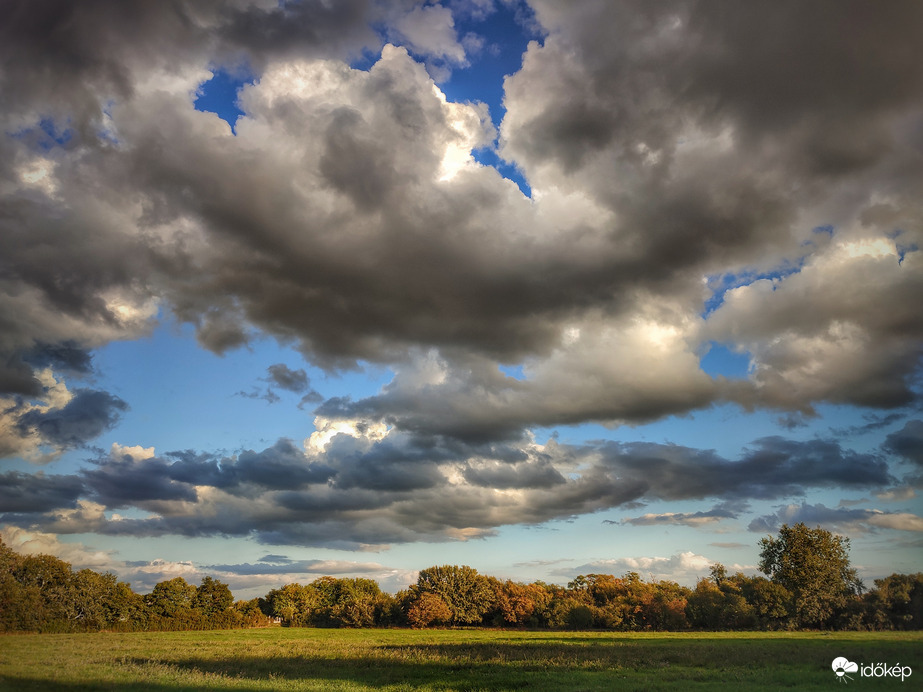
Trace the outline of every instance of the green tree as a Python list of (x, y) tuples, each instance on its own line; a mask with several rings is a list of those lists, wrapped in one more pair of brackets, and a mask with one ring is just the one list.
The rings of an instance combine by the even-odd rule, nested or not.
[(150, 611), (155, 615), (165, 618), (175, 618), (182, 621), (189, 620), (193, 610), (192, 606), (196, 593), (196, 587), (187, 583), (182, 577), (177, 577), (156, 584), (152, 592), (145, 597), (145, 602)]
[(787, 620), (793, 598), (791, 593), (781, 585), (761, 576), (743, 577), (740, 583), (741, 592), (747, 602), (753, 610), (758, 626), (767, 629), (780, 629)]
[(205, 576), (200, 585), (196, 589), (191, 605), (195, 609), (203, 613), (205, 617), (210, 618), (231, 608), (234, 603), (233, 595), (228, 585), (209, 576)]
[(313, 581), (308, 587), (316, 594), (317, 600), (311, 619), (314, 625), (341, 627), (370, 627), (381, 623), (385, 613), (390, 611), (390, 597), (382, 593), (377, 583), (373, 580), (365, 578), (337, 578), (326, 576)]
[(875, 579), (876, 588), (869, 596), (868, 601), (875, 609), (873, 620), (877, 628), (900, 629), (923, 629), (923, 572), (914, 574), (893, 574), (883, 579)]
[(27, 589), (34, 588), (40, 594), (43, 605), (41, 629), (71, 629), (79, 618), (79, 613), (76, 608), (76, 593), (72, 569), (70, 564), (50, 555), (41, 554), (22, 556), (13, 574), (16, 580)]
[(19, 581), (16, 576), (19, 572), (23, 557), (6, 546), (0, 538), (0, 632), (9, 631), (34, 631), (40, 629), (45, 616), (41, 592), (37, 586), (26, 586)]
[(687, 617), (692, 625), (699, 628), (717, 630), (752, 628), (756, 623), (756, 612), (743, 594), (743, 590), (748, 578), (739, 572), (732, 576), (728, 576), (726, 568), (719, 563), (712, 566), (710, 578), (699, 580), (694, 591), (689, 595), (686, 608)]
[(859, 593), (862, 588), (855, 569), (851, 568), (848, 555), (850, 539), (837, 536), (822, 528), (810, 529), (803, 522), (793, 526), (783, 525), (777, 538), (767, 537), (760, 540), (761, 551), (759, 569), (773, 581), (788, 590), (792, 596), (790, 612), (792, 624), (799, 627), (825, 627), (831, 623), (837, 611), (845, 606), (850, 597)]
[(474, 569), (468, 566), (446, 565), (427, 568), (420, 572), (416, 584), (411, 588), (417, 594), (432, 593), (440, 597), (452, 613), (451, 624), (468, 624), (479, 622), (485, 613), (493, 607), (494, 592), (487, 577), (481, 575)]
[(127, 584), (118, 581), (117, 577), (111, 573), (99, 573), (89, 569), (83, 569), (73, 575), (73, 617), (87, 628), (101, 628), (118, 622), (127, 620), (130, 615), (132, 601), (130, 589)]
[(254, 598), (246, 601), (241, 600), (234, 603), (234, 611), (238, 614), (240, 625), (244, 627), (264, 627), (269, 625), (271, 621), (262, 611), (261, 606), (261, 599)]
[(285, 626), (307, 626), (313, 623), (314, 612), (321, 606), (321, 599), (316, 587), (311, 585), (303, 586), (298, 583), (290, 583), (278, 589), (271, 590), (261, 604), (264, 613), (269, 616), (281, 618)]

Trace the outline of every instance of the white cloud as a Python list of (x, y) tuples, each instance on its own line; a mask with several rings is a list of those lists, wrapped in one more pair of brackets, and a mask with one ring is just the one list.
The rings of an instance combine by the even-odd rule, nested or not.
[(0, 534), (5, 544), (17, 553), (28, 555), (48, 554), (70, 563), (75, 570), (87, 568), (102, 572), (112, 570), (121, 563), (114, 558), (112, 551), (95, 550), (80, 543), (66, 543), (61, 541), (55, 533), (32, 531), (13, 526), (0, 527)]
[(905, 512), (891, 513), (876, 511), (867, 518), (867, 522), (873, 526), (884, 528), (907, 531), (919, 532), (923, 531), (923, 518), (914, 514)]
[(149, 447), (145, 448), (139, 445), (131, 446), (124, 446), (114, 442), (111, 447), (110, 454), (112, 459), (117, 460), (127, 456), (134, 460), (141, 460), (155, 457), (155, 447)]
[(466, 63), (465, 50), (458, 40), (451, 9), (438, 5), (423, 5), (415, 7), (409, 12), (398, 18), (394, 25), (395, 30), (406, 40), (410, 48), (416, 53), (423, 56), (447, 59), (456, 64), (462, 65)]
[[(636, 572), (644, 579), (665, 580), (676, 581), (685, 585), (693, 585), (699, 578), (706, 577), (715, 561), (691, 551), (685, 551), (666, 557), (629, 557), (600, 560), (578, 566), (561, 573), (573, 577), (579, 574), (602, 573), (620, 576), (629, 571)], [(735, 571), (751, 570), (751, 568), (734, 564), (729, 568)]]

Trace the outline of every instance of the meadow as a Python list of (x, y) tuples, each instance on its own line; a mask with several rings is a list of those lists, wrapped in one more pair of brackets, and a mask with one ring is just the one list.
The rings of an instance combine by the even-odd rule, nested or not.
[(18, 634), (0, 636), (0, 689), (59, 691), (94, 690), (156, 691), (215, 690), (408, 690), (529, 690), (533, 692), (568, 690), (670, 690), (679, 688), (709, 690), (829, 689), (838, 681), (829, 664), (839, 655), (860, 663), (884, 662), (911, 666), (915, 674), (907, 681), (853, 677), (862, 689), (915, 688), (923, 674), (923, 632), (667, 633), (550, 632), (486, 630), (324, 629), (278, 628), (196, 632), (49, 634)]

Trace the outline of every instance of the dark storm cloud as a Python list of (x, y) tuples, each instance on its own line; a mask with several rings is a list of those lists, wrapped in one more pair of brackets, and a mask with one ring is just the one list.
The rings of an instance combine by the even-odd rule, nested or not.
[(239, 484), (255, 484), (264, 488), (278, 490), (293, 489), (309, 485), (326, 483), (337, 472), (325, 463), (311, 462), (305, 458), (304, 451), (296, 447), (291, 440), (281, 439), (275, 445), (260, 452), (249, 450), (242, 452), (233, 460), (225, 459), (220, 463), (222, 472)]
[[(356, 401), (345, 398), (332, 398), (314, 410), (320, 415), (335, 418), (381, 420), (422, 437), (430, 435), (452, 437), (469, 444), (482, 444), (495, 440), (508, 442), (521, 439), (527, 427), (576, 424), (588, 421), (648, 422), (670, 411), (677, 413), (704, 405), (718, 393), (714, 382), (694, 367), (694, 355), (681, 351), (666, 354), (639, 339), (594, 335), (588, 326), (586, 345), (576, 346), (572, 352), (537, 365), (527, 380), (521, 381), (505, 376), (490, 359), (470, 357), (447, 358), (437, 363), (427, 356), (399, 370), (393, 380), (379, 394)], [(435, 367), (445, 372), (438, 383), (420, 385), (419, 380)], [(605, 383), (625, 377), (634, 382), (631, 389), (612, 388)]]
[(808, 487), (883, 487), (894, 481), (885, 462), (876, 456), (842, 449), (836, 442), (820, 440), (799, 442), (777, 437), (768, 437), (755, 441), (737, 461), (730, 461), (713, 452), (672, 445), (645, 443), (604, 443), (600, 448), (604, 465), (618, 472), (620, 477), (633, 476), (647, 483), (649, 496), (672, 500), (703, 498), (712, 496), (738, 500), (749, 499), (769, 499), (802, 494)]
[[(328, 440), (326, 451), (307, 454), (285, 439), (261, 452), (244, 452), (231, 459), (177, 452), (166, 458), (107, 457), (99, 459), (77, 479), (47, 476), (34, 487), (74, 489), (83, 484), (81, 496), (62, 495), (62, 508), (82, 498), (109, 508), (138, 507), (154, 514), (151, 518), (108, 520), (91, 504), (64, 513), (37, 490), (16, 507), (23, 515), (7, 514), (5, 520), (63, 533), (94, 531), (118, 535), (253, 536), (267, 542), (349, 548), (419, 541), (485, 537), (506, 524), (533, 525), (615, 507), (636, 508), (639, 501), (719, 500), (711, 510), (681, 514), (647, 515), (625, 521), (632, 524), (682, 524), (694, 526), (743, 515), (748, 500), (797, 497), (814, 488), (884, 487), (894, 482), (883, 460), (843, 450), (835, 443), (824, 441), (793, 442), (771, 437), (758, 441), (737, 460), (729, 460), (711, 451), (650, 443), (535, 446), (523, 443), (517, 456), (501, 449), (508, 461), (486, 458), (484, 447), (472, 447), (464, 457), (457, 441), (448, 440), (450, 449), (440, 450), (396, 434), (373, 442), (342, 433)], [(881, 527), (913, 525), (912, 516), (893, 513), (866, 521)]]
[[(800, 162), (809, 172), (824, 175), (841, 175), (875, 164), (895, 144), (883, 126), (890, 115), (919, 98), (923, 80), (923, 65), (913, 57), (915, 28), (923, 21), (923, 8), (911, 0), (902, 0), (879, 7), (860, 0), (815, 2), (808, 5), (792, 0), (725, 7), (718, 2), (700, 4), (689, 15), (690, 31), (703, 42), (692, 47), (696, 59), (690, 75), (683, 74), (688, 92), (744, 124), (752, 138), (795, 132), (794, 144), (804, 146)], [(710, 42), (711, 50), (699, 50)]]
[(908, 461), (919, 466), (923, 466), (923, 420), (912, 420), (907, 422), (901, 430), (891, 433), (887, 437), (883, 446), (884, 450), (899, 456)]
[(311, 56), (323, 50), (330, 54), (346, 57), (357, 54), (366, 46), (376, 46), (379, 41), (369, 25), (379, 12), (374, 0), (345, 0), (333, 3), (308, 0), (294, 3), (283, 3), (263, 8), (252, 5), (236, 8), (222, 18), (222, 22), (216, 31), (217, 39), (230, 50), (236, 48), (244, 50), (252, 61), (261, 61), (270, 58)]
[(297, 407), (302, 408), (308, 404), (323, 402), (323, 397), (310, 386), (310, 381), (303, 369), (294, 370), (282, 363), (272, 365), (267, 368), (268, 374), (263, 381), (269, 383), (264, 391), (257, 387), (252, 388), (250, 392), (244, 391), (237, 392), (237, 396), (254, 399), (262, 399), (271, 404), (277, 403), (283, 400), (275, 390), (279, 389), (303, 395)]
[(0, 513), (24, 512), (33, 513), (44, 512), (56, 509), (73, 507), (78, 499), (85, 493), (85, 487), (79, 476), (55, 475), (34, 475), (11, 471), (0, 475)]
[(57, 344), (37, 344), (24, 354), (23, 358), (26, 362), (35, 367), (50, 367), (57, 371), (62, 371), (66, 373), (89, 374), (92, 370), (92, 355), (86, 349), (79, 347), (73, 340)]
[[(0, 30), (0, 90), (5, 95), (0, 115), (4, 135), (0, 140), (0, 234), (4, 240), (0, 271), (0, 392), (40, 399), (46, 394), (34, 371), (46, 367), (69, 374), (86, 374), (90, 349), (116, 339), (132, 339), (146, 332), (157, 308), (147, 303), (165, 289), (156, 276), (177, 258), (170, 238), (146, 232), (163, 220), (174, 221), (182, 216), (182, 207), (168, 204), (169, 191), (139, 188), (129, 174), (132, 155), (119, 148), (127, 142), (114, 128), (108, 108), (131, 103), (148, 90), (147, 79), (181, 82), (215, 65), (264, 64), (272, 55), (355, 54), (375, 38), (367, 25), (374, 5), (362, 2), (324, 3), (311, 1), (262, 9), (248, 2), (139, 2), (38, 0), (6, 3)], [(246, 330), (206, 308), (201, 328), (211, 342), (232, 346), (246, 342)], [(74, 443), (87, 431), (74, 430), (75, 420), (42, 425), (52, 436), (45, 444)], [(129, 212), (123, 203), (130, 198), (141, 206)], [(21, 451), (22, 444), (2, 444), (12, 452)], [(27, 423), (37, 423), (40, 415), (34, 413)]]
[(8, 3), (0, 33), (0, 86), (16, 109), (27, 112), (37, 108), (44, 115), (75, 117), (78, 126), (100, 116), (105, 98), (132, 96), (139, 71), (156, 68), (179, 72), (187, 62), (216, 55), (218, 60), (262, 62), (272, 56), (306, 56), (324, 49), (344, 56), (378, 42), (368, 25), (374, 3), (358, 0), (331, 3), (307, 1), (263, 8), (249, 2), (184, 1), (163, 3), (155, 0), (127, 3), (116, 0), (87, 0), (77, 3), (66, 0), (19, 0)]
[(196, 498), (195, 486), (208, 486), (236, 494), (253, 495), (269, 491), (297, 489), (316, 484), (324, 484), (337, 472), (328, 465), (310, 461), (290, 440), (282, 438), (270, 447), (258, 452), (246, 450), (231, 458), (191, 452), (175, 452), (159, 457), (136, 459), (129, 456), (118, 458), (108, 456), (93, 460), (93, 467), (83, 471), (87, 485), (92, 491), (92, 499), (110, 507), (121, 507), (134, 502), (183, 500), (193, 502)]
[(37, 433), (43, 441), (61, 448), (72, 448), (82, 446), (116, 424), (120, 414), (128, 409), (127, 403), (115, 396), (103, 391), (83, 389), (73, 391), (73, 397), (63, 407), (46, 410), (30, 409), (18, 417), (17, 426), (23, 435)]
[(97, 460), (93, 466), (82, 471), (87, 487), (91, 490), (92, 499), (110, 508), (121, 508), (129, 506), (136, 506), (152, 500), (175, 500), (193, 502), (198, 498), (195, 488), (188, 484), (176, 481), (171, 477), (169, 464), (163, 459), (155, 458), (136, 460), (129, 458), (118, 460)]
[(513, 464), (497, 462), (486, 464), (467, 464), (463, 471), (464, 478), (470, 483), (475, 486), (503, 489), (516, 488), (548, 488), (566, 483), (565, 479), (557, 469), (550, 463), (529, 463)]

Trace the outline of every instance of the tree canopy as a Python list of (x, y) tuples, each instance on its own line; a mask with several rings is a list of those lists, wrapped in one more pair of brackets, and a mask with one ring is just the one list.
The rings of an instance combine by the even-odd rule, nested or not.
[(837, 610), (843, 607), (850, 596), (860, 593), (863, 587), (855, 569), (850, 566), (848, 538), (837, 536), (822, 528), (811, 529), (802, 522), (793, 526), (783, 525), (777, 538), (767, 537), (758, 541), (761, 548), (759, 569), (775, 583), (791, 593), (791, 613), (795, 623), (802, 627), (825, 627), (831, 622)]

